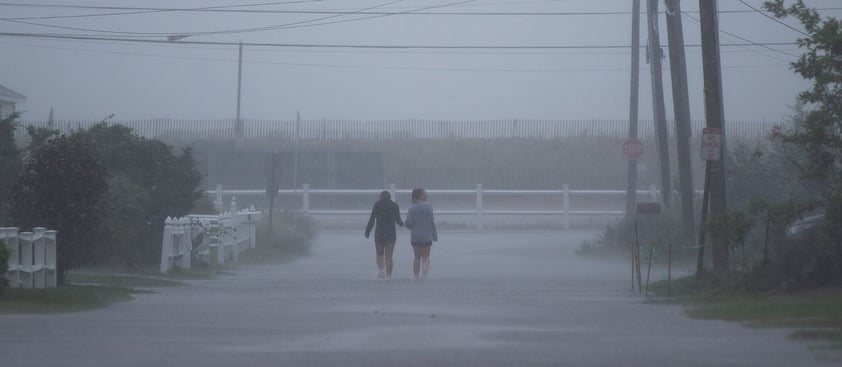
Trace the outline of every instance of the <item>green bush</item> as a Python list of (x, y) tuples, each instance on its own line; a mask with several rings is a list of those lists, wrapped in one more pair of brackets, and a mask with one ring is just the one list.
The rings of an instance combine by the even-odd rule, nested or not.
[(258, 249), (264, 249), (278, 252), (284, 255), (300, 256), (310, 254), (311, 248), (316, 235), (316, 231), (315, 222), (309, 216), (295, 212), (279, 212), (274, 214), (273, 223), (270, 234), (269, 232), (268, 215), (264, 215), (263, 222), (259, 225), (258, 230), (257, 245)]
[(58, 283), (63, 284), (68, 271), (92, 260), (92, 244), (102, 240), (100, 228), (102, 221), (107, 214), (108, 171), (96, 151), (95, 142), (86, 136), (75, 133), (71, 135), (63, 135), (52, 138), (32, 152), (25, 162), (19, 180), (10, 193), (10, 213), (12, 221), (25, 231), (35, 227), (45, 227), (58, 231), (57, 263)]
[[(674, 258), (690, 258), (696, 251), (687, 251), (694, 246), (686, 241), (682, 233), (681, 212), (679, 206), (671, 208), (662, 208), (662, 212), (658, 214), (646, 214), (640, 215), (637, 221), (637, 238), (642, 247), (654, 246), (654, 254), (666, 254), (671, 244)], [(628, 252), (632, 242), (635, 238), (635, 218), (624, 218), (613, 226), (607, 226), (605, 231), (599, 234), (592, 240), (584, 242), (579, 250), (579, 254), (597, 253), (601, 252), (606, 253)]]

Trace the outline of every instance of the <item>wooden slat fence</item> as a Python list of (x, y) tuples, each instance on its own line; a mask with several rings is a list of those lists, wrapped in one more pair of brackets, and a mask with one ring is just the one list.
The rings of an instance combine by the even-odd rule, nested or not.
[[(300, 140), (383, 140), (456, 138), (460, 139), (530, 138), (551, 139), (568, 137), (593, 136), (623, 138), (629, 133), (626, 120), (521, 120), (517, 119), (493, 120), (333, 120), (324, 119), (301, 120), (296, 130), (296, 120), (263, 120), (247, 119), (243, 121), (244, 127), (243, 138), (268, 138), (295, 139), (296, 131)], [(227, 139), (236, 137), (233, 119), (193, 120), (177, 119), (152, 119), (144, 120), (109, 121), (109, 123), (120, 124), (134, 129), (139, 135), (150, 138), (164, 137), (185, 140)], [(727, 135), (749, 138), (765, 137), (776, 123), (763, 121), (728, 121), (726, 125)], [(53, 121), (52, 128), (66, 133), (82, 128), (87, 128), (99, 122), (94, 120)], [(639, 136), (646, 139), (653, 136), (653, 121), (642, 120), (640, 124)], [(47, 121), (24, 121), (23, 128), (17, 129), (16, 137), (25, 137), (26, 126), (47, 127)], [(696, 120), (691, 122), (694, 135), (700, 134), (704, 121)], [(670, 136), (674, 136), (674, 123), (669, 121)]]

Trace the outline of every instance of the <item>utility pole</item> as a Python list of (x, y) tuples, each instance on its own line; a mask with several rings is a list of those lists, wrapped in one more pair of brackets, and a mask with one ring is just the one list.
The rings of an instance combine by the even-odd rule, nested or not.
[(294, 131), (294, 148), (293, 171), (293, 191), (297, 193), (298, 177), (298, 164), (299, 152), (300, 120), (300, 111), (297, 111), (295, 128)]
[[(721, 64), (719, 50), (719, 35), (717, 2), (709, 0), (699, 0), (703, 66), (706, 127), (721, 129), (721, 142), (720, 161), (708, 161), (707, 173), (710, 186), (710, 214), (712, 218), (721, 218), (727, 213), (726, 180), (724, 158), (724, 152), (727, 152), (721, 74)], [(718, 273), (727, 272), (729, 268), (729, 258), (727, 241), (724, 234), (711, 233), (711, 245), (714, 271)]]
[(237, 91), (237, 106), (236, 111), (235, 132), (238, 137), (242, 137), (243, 133), (243, 123), (241, 119), (241, 99), (242, 63), (243, 45), (241, 40), (239, 46), (238, 70)]
[[(632, 5), (631, 58), (630, 106), (629, 111), (629, 138), (638, 138), (639, 82), (640, 57), (639, 53), (640, 45), (640, 0), (633, 0)], [(629, 217), (635, 213), (635, 209), (637, 193), (638, 173), (638, 163), (637, 159), (628, 159), (628, 166), (627, 188), (626, 197), (626, 216)]]
[(672, 199), (668, 136), (665, 114), (664, 98), (661, 61), (663, 54), (660, 45), (658, 23), (658, 4), (659, 0), (648, 0), (647, 10), (648, 30), (648, 57), (650, 65), (651, 78), (653, 101), (653, 108), (656, 136), (657, 149), (659, 156), (660, 169), (662, 188), (662, 201), (665, 207), (671, 207)]
[(680, 0), (665, 0), (671, 76), (676, 129), (678, 170), (679, 170), (679, 194), (681, 201), (682, 222), (685, 238), (692, 243), (695, 237), (694, 194), (691, 163), (690, 144), (691, 131), (689, 99), (684, 40)]

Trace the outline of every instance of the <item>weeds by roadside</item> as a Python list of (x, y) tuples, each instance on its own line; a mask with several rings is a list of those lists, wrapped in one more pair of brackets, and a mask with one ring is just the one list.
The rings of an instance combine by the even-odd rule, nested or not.
[(842, 349), (842, 286), (826, 287), (802, 290), (797, 292), (751, 292), (746, 290), (743, 276), (738, 274), (719, 278), (709, 277), (698, 280), (693, 276), (676, 280), (672, 283), (670, 299), (665, 299), (667, 288), (666, 281), (657, 282), (650, 286), (650, 290), (658, 297), (665, 302), (680, 304), (688, 308), (687, 313), (690, 317), (701, 319), (713, 319), (744, 322), (756, 327), (781, 327), (794, 329), (790, 335), (792, 338), (811, 340), (825, 343), (830, 347)]

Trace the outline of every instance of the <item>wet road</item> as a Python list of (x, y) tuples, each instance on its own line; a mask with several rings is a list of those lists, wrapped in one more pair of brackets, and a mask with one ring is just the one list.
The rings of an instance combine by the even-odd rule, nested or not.
[(0, 315), (0, 366), (537, 366), (806, 366), (837, 365), (820, 352), (786, 338), (787, 330), (746, 328), (736, 323), (690, 320), (678, 306), (644, 304), (631, 292), (627, 264), (579, 258), (574, 251), (592, 232), (557, 233), (443, 233), (433, 249), (431, 277), (424, 281), (411, 281), (411, 251), (403, 232), (397, 245), (394, 280), (377, 281), (373, 245), (359, 233), (322, 233), (312, 256), (286, 265), (241, 267), (215, 280), (190, 281), (188, 286), (160, 289), (156, 293), (136, 295), (136, 300), (95, 311), (58, 315)]

